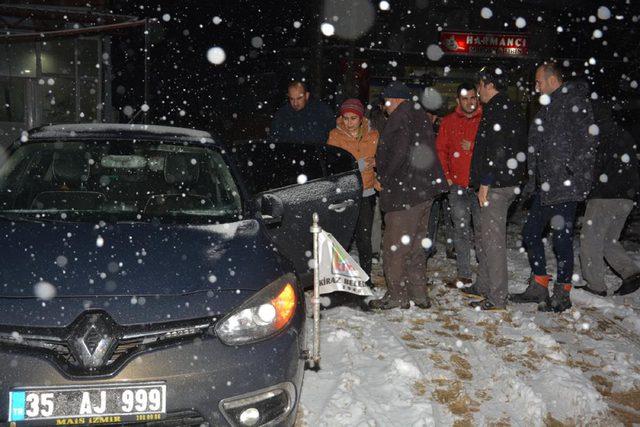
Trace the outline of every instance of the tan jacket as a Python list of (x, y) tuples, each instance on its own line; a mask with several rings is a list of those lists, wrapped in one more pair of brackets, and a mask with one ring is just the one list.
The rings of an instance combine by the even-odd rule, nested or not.
[(374, 171), (375, 159), (379, 137), (378, 132), (370, 127), (367, 118), (363, 118), (357, 138), (350, 135), (345, 128), (342, 117), (338, 117), (336, 128), (331, 131), (327, 143), (345, 150), (352, 154), (356, 160), (363, 159), (368, 159), (368, 164), (361, 172), (363, 184), (363, 191), (365, 195), (373, 194), (373, 189), (378, 186)]

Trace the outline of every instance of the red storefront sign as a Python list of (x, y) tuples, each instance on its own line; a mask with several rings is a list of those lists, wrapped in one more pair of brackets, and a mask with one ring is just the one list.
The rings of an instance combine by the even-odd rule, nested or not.
[(466, 55), (489, 56), (513, 56), (520, 57), (528, 55), (528, 35), (520, 34), (503, 34), (487, 33), (465, 32), (441, 32), (440, 37), (440, 44), (443, 51), (447, 54)]

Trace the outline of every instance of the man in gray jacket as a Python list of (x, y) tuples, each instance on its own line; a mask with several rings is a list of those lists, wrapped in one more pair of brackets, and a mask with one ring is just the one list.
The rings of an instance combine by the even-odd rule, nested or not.
[[(572, 285), (574, 260), (573, 247), (573, 231), (577, 203), (585, 200), (592, 187), (598, 129), (595, 125), (591, 106), (588, 99), (588, 85), (572, 82), (564, 82), (559, 66), (554, 63), (545, 63), (538, 67), (535, 75), (536, 89), (541, 92), (540, 101), (542, 105), (530, 127), (528, 157), (529, 181), (525, 190), (534, 194), (523, 231), (523, 241), (527, 252), (532, 273), (529, 285), (524, 293), (511, 295), (510, 300), (517, 303), (534, 302), (539, 304), (539, 310), (561, 312), (571, 307), (570, 292)], [(554, 284), (553, 297), (549, 297), (548, 287), (551, 277), (547, 274), (543, 233), (548, 223), (550, 225), (557, 264), (557, 276)]]
[(384, 91), (385, 109), (389, 115), (377, 149), (376, 164), (378, 178), (381, 185), (380, 198), (381, 209), (384, 213), (385, 225), (383, 240), (384, 271), (388, 290), (384, 297), (370, 302), (370, 307), (376, 309), (409, 308), (411, 299), (420, 308), (429, 308), (431, 304), (427, 293), (426, 262), (424, 248), (432, 244), (426, 237), (430, 210), (434, 198), (446, 190), (445, 177), (436, 155), (433, 129), (425, 113), (417, 103), (411, 101), (411, 93), (407, 86), (399, 82), (392, 82)]

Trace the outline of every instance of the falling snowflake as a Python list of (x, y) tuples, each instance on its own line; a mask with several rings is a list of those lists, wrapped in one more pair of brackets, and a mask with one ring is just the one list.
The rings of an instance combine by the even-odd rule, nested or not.
[(37, 298), (44, 300), (50, 300), (56, 297), (57, 292), (57, 288), (52, 284), (48, 282), (44, 281), (40, 281), (34, 285), (34, 293)]
[(486, 19), (490, 19), (493, 15), (493, 13), (491, 9), (487, 7), (483, 7), (481, 10), (481, 14), (482, 18)]
[(551, 100), (550, 96), (546, 94), (542, 94), (539, 98), (539, 102), (540, 104), (545, 106), (550, 104)]
[(428, 46), (427, 51), (427, 57), (432, 61), (437, 61), (441, 59), (444, 54), (443, 50), (438, 45), (432, 44)]
[(210, 48), (207, 52), (207, 60), (211, 63), (215, 65), (219, 65), (223, 63), (224, 62), (226, 58), (226, 54), (224, 50), (220, 47), (216, 46)]
[(251, 39), (251, 45), (255, 48), (259, 48), (263, 47), (263, 39), (260, 37), (256, 36)]
[(328, 37), (333, 36), (335, 32), (335, 29), (333, 25), (329, 23), (325, 22), (326, 23), (321, 24), (321, 30), (322, 34)]
[(611, 13), (610, 9), (605, 6), (600, 6), (597, 11), (598, 18), (602, 20), (607, 20), (611, 18)]

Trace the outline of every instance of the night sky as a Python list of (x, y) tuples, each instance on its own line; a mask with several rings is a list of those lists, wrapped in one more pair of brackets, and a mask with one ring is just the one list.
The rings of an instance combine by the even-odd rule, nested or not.
[[(390, 10), (382, 10), (379, 3), (356, 0), (349, 2), (245, 1), (115, 1), (113, 12), (157, 19), (150, 27), (149, 96), (149, 122), (202, 128), (231, 139), (262, 136), (273, 112), (284, 102), (286, 82), (295, 76), (305, 78), (322, 99), (334, 105), (344, 99), (345, 59), (351, 52), (359, 62), (367, 62), (369, 76), (404, 76), (404, 66), (435, 64), (425, 55), (429, 45), (437, 44), (440, 30), (469, 30), (528, 33), (530, 38), (530, 57), (525, 60), (473, 59), (477, 62), (508, 64), (511, 68), (553, 57), (565, 60), (567, 73), (591, 80), (596, 91), (624, 102), (624, 108), (630, 109), (638, 97), (637, 87), (640, 52), (638, 35), (640, 3), (630, 1), (473, 1), (439, 0), (389, 1)], [(142, 30), (131, 30), (114, 38), (113, 55), (115, 67), (121, 69), (114, 82), (114, 105), (119, 108), (129, 105), (135, 109), (144, 102)], [(207, 51), (214, 46), (222, 47), (227, 57), (221, 65), (214, 65), (207, 60)], [(322, 21), (335, 23), (336, 36), (326, 37), (318, 31)], [(436, 65), (456, 67), (461, 59), (444, 56)], [(321, 57), (317, 54), (319, 42), (325, 46)]]

